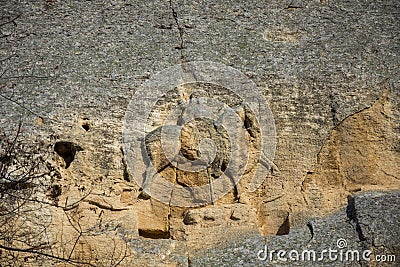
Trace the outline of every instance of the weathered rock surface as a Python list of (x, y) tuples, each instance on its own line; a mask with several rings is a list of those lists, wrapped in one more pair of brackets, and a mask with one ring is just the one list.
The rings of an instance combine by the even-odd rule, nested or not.
[[(371, 193), (357, 194), (349, 198), (348, 205), (335, 214), (322, 219), (311, 220), (308, 224), (308, 228), (299, 229), (285, 236), (264, 237), (253, 235), (246, 238), (229, 240), (215, 248), (197, 251), (190, 256), (190, 261), (193, 266), (310, 266), (396, 266), (399, 256), (400, 236), (399, 221), (400, 192), (389, 193), (373, 192)], [(290, 260), (289, 256), (290, 250), (295, 250), (300, 253), (299, 260)], [(268, 247), (268, 255), (273, 254), (272, 261), (268, 258), (264, 259), (265, 253), (260, 253), (260, 260), (257, 255), (260, 250), (265, 251), (265, 243)], [(359, 260), (353, 260), (352, 256), (345, 257), (349, 250), (359, 252)], [(363, 260), (362, 253), (367, 250), (371, 250), (370, 261)], [(315, 257), (305, 255), (302, 261), (302, 251), (316, 251)], [(336, 250), (330, 259), (327, 252), (322, 258), (322, 250)], [(279, 260), (277, 254), (279, 250), (283, 250), (287, 253), (281, 256), (285, 260)], [(346, 241), (346, 247), (338, 246), (338, 240)], [(386, 260), (379, 262), (375, 256), (385, 256)], [(340, 250), (344, 256), (340, 257)], [(296, 258), (294, 252), (291, 257)]]
[[(396, 254), (399, 250), (399, 193), (364, 193), (373, 190), (396, 190), (400, 189), (399, 178), (400, 99), (399, 2), (394, 0), (381, 2), (357, 1), (237, 1), (233, 3), (225, 1), (100, 1), (80, 2), (43, 0), (39, 1), (1, 1), (0, 7), (0, 130), (7, 135), (14, 135), (19, 119), (24, 121), (22, 135), (24, 142), (36, 144), (40, 141), (54, 148), (46, 162), (52, 169), (52, 186), (45, 201), (57, 201), (59, 207), (43, 208), (42, 215), (34, 214), (34, 218), (49, 224), (47, 242), (55, 245), (45, 251), (101, 265), (114, 265), (127, 250), (122, 266), (156, 266), (263, 265), (255, 255), (264, 245), (264, 239), (257, 231), (267, 236), (271, 248), (334, 248), (337, 238), (345, 238), (351, 248), (370, 249), (376, 253)], [(140, 189), (127, 171), (121, 146), (121, 132), (126, 109), (137, 88), (155, 73), (178, 63), (199, 60), (215, 61), (234, 67), (249, 76), (262, 91), (274, 115), (276, 125), (277, 143), (274, 163), (277, 168), (269, 175), (259, 189), (252, 193), (247, 192), (245, 177), (239, 184), (239, 204), (233, 191), (214, 205), (195, 209), (173, 207), (142, 196)], [(179, 99), (172, 94), (159, 102), (150, 126), (156, 129)], [(204, 184), (208, 177), (199, 175), (197, 181), (168, 167), (163, 174), (183, 184)], [(213, 97), (234, 106), (240, 104), (223, 90), (215, 90)], [(188, 140), (185, 152), (188, 157), (196, 155), (196, 147)], [(186, 137), (190, 139), (195, 128), (187, 128)], [(314, 234), (313, 238), (308, 228), (303, 229), (309, 220)], [(369, 266), (363, 261), (347, 264)], [(297, 264), (278, 262), (285, 267)], [(80, 226), (85, 233), (78, 239)], [(297, 266), (308, 266), (303, 261)], [(347, 197), (359, 192), (353, 199)], [(313, 263), (322, 266), (326, 263)]]

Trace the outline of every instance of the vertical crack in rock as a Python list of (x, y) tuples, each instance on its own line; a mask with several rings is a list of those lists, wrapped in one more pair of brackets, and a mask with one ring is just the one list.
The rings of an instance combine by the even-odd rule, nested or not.
[(347, 216), (350, 220), (351, 223), (354, 224), (356, 232), (357, 232), (359, 240), (362, 241), (366, 241), (366, 239), (361, 228), (361, 226), (358, 219), (355, 205), (355, 201), (354, 197), (350, 196), (348, 198), (348, 205), (346, 210)]
[(123, 175), (123, 179), (128, 182), (132, 181), (131, 180), (129, 174), (127, 163), (126, 163), (124, 151), (122, 147), (119, 149), (121, 149), (122, 157)]
[(308, 241), (308, 244), (312, 239), (313, 241), (314, 235), (314, 229), (313, 224), (310, 220), (308, 223), (307, 221), (307, 227), (309, 228), (311, 237), (310, 238)]
[[(304, 202), (308, 207), (309, 203), (310, 202), (308, 202), (305, 190), (305, 184), (307, 177), (307, 175), (306, 175), (303, 180), (301, 184), (300, 192), (302, 196), (302, 198)], [(313, 174), (311, 173), (306, 173), (309, 174)]]
[(209, 167), (208, 169), (207, 167), (207, 172), (208, 180), (210, 191), (211, 205), (214, 205), (214, 194), (212, 185), (213, 179), (210, 173)]
[[(170, 197), (168, 205), (168, 213), (167, 218), (168, 232), (171, 238), (171, 217), (172, 219), (171, 207), (172, 197), (173, 199), (174, 188), (171, 190)], [(176, 171), (174, 171), (175, 179), (173, 180), (177, 181), (178, 179), (177, 180), (177, 175)]]
[(337, 111), (339, 107), (338, 103), (337, 102), (334, 98), (334, 96), (335, 95), (331, 94), (329, 96), (331, 111), (332, 117), (332, 121), (334, 126), (338, 125), (340, 122), (338, 118)]
[(184, 41), (183, 37), (184, 31), (183, 27), (180, 25), (177, 12), (176, 11), (173, 6), (172, 0), (169, 1), (169, 6), (172, 12), (172, 13), (174, 20), (179, 32), (179, 38), (180, 42), (178, 47), (175, 47), (180, 50), (181, 60), (184, 61), (183, 48), (184, 50)]

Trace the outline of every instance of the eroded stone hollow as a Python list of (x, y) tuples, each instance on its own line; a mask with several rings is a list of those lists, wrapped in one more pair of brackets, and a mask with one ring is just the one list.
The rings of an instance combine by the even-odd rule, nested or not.
[(67, 169), (75, 159), (76, 152), (84, 150), (83, 149), (83, 148), (76, 144), (72, 142), (68, 141), (59, 141), (55, 143), (54, 147), (54, 151), (64, 160), (65, 164), (65, 169)]

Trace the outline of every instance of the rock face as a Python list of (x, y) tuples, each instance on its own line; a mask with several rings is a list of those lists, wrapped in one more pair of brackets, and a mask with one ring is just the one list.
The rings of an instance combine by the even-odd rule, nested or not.
[[(400, 160), (395, 141), (398, 137), (398, 131), (390, 126), (394, 118), (385, 92), (382, 97), (373, 103), (371, 107), (365, 109), (341, 122), (331, 133), (318, 155), (318, 160), (315, 172), (309, 173), (303, 183), (303, 189), (306, 203), (315, 208), (317, 213), (323, 213), (340, 203), (344, 203), (346, 196), (352, 192), (370, 190), (378, 188), (387, 189), (398, 188), (400, 181), (396, 178), (400, 170), (397, 164)], [(324, 188), (322, 193), (319, 188)]]
[[(4, 248), (33, 249), (0, 236), (0, 265), (62, 266), (72, 259), (78, 265), (89, 263), (99, 266), (178, 266), (265, 265), (256, 258), (265, 241), (271, 249), (327, 249), (336, 247), (337, 239), (344, 238), (351, 249), (371, 250), (374, 255), (395, 255), (399, 250), (399, 215), (400, 163), (399, 3), (393, 0), (384, 2), (312, 1), (238, 1), (231, 3), (224, 1), (119, 1), (71, 2), (43, 0), (39, 1), (4, 1), (0, 3), (0, 135), (12, 139), (23, 120), (19, 141), (26, 145), (50, 148), (42, 163), (48, 172), (23, 216), (16, 218), (10, 228), (3, 227), (0, 232), (11, 233), (10, 229), (25, 229), (20, 235), (27, 233), (43, 238), (35, 244), (36, 254)], [(182, 154), (191, 161), (201, 157), (200, 140), (211, 139), (218, 146), (216, 158), (209, 170), (193, 174), (176, 169), (160, 151), (158, 130), (173, 108), (189, 98), (194, 89), (202, 89), (210, 96), (235, 109), (243, 121), (249, 143), (249, 162), (239, 183), (222, 198), (212, 204), (193, 208), (183, 208), (163, 203), (145, 194), (127, 168), (121, 138), (124, 117), (129, 103), (139, 86), (167, 67), (186, 62), (203, 60), (219, 62), (245, 73), (262, 92), (274, 114), (277, 145), (271, 171), (257, 191), (249, 192), (247, 186), (257, 164), (260, 144), (257, 125), (240, 101), (226, 89), (213, 85), (186, 85), (159, 99), (149, 120), (146, 145), (148, 154), (162, 176), (172, 183), (185, 186), (207, 185), (213, 179), (217, 180), (230, 158), (226, 132), (217, 128), (214, 121), (201, 120), (185, 123), (180, 137)], [(348, 266), (397, 266), (392, 262), (378, 262), (352, 261)], [(308, 266), (312, 262), (275, 262), (281, 266)], [(336, 262), (313, 262), (318, 266), (337, 266)], [(0, 225), (5, 225), (6, 217), (0, 215)], [(6, 211), (3, 200), (0, 212)]]
[[(254, 235), (241, 239), (233, 239), (221, 244), (216, 248), (195, 251), (192, 255), (191, 262), (194, 266), (263, 266), (267, 264), (277, 266), (396, 266), (399, 255), (399, 248), (400, 240), (398, 219), (399, 219), (400, 192), (389, 193), (377, 192), (373, 193), (356, 194), (348, 199), (348, 204), (333, 215), (320, 219), (313, 220), (308, 223), (308, 229), (300, 229), (284, 236), (263, 237)], [(281, 255), (282, 261), (278, 258), (278, 250), (286, 251)], [(265, 257), (265, 244), (267, 243), (268, 257)], [(364, 251), (371, 251), (364, 254), (369, 256), (363, 257)], [(327, 252), (332, 249), (331, 256)], [(321, 254), (323, 250), (326, 250), (325, 254)], [(297, 259), (296, 252), (300, 253)]]

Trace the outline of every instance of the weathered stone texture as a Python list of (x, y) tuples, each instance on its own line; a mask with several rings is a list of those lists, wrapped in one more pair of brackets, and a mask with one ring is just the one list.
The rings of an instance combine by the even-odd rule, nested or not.
[[(354, 248), (373, 248), (374, 253), (397, 253), (399, 249), (398, 224), (398, 193), (364, 193), (364, 191), (399, 190), (400, 86), (400, 35), (399, 2), (395, 0), (381, 1), (163, 1), (1, 1), (0, 6), (0, 24), (21, 14), (14, 22), (0, 26), (0, 131), (13, 135), (21, 118), (24, 122), (22, 134), (26, 142), (42, 141), (53, 147), (59, 141), (72, 146), (58, 147), (47, 160), (55, 170), (54, 186), (61, 194), (58, 201), (70, 207), (69, 217), (82, 222), (82, 227), (99, 234), (83, 240), (73, 258), (86, 260), (93, 248), (105, 257), (111, 253), (106, 245), (112, 243), (129, 246), (129, 257), (122, 263), (128, 266), (186, 266), (259, 265), (254, 253), (263, 247), (264, 239), (257, 231), (264, 235), (284, 235), (269, 238), (272, 246), (286, 248), (327, 247), (338, 238), (346, 238)], [(200, 60), (219, 62), (240, 70), (252, 79), (263, 93), (274, 115), (277, 137), (275, 169), (254, 193), (247, 192), (247, 177), (238, 184), (239, 194), (232, 192), (214, 205), (195, 209), (171, 207), (141, 195), (140, 189), (127, 171), (121, 146), (121, 132), (126, 109), (137, 88), (155, 73), (178, 63)], [(68, 219), (62, 210), (50, 209), (53, 215), (50, 238), (54, 241), (75, 239), (73, 225), (61, 227)], [(149, 120), (154, 131), (178, 101), (179, 94), (175, 92), (160, 102)], [(207, 183), (208, 177), (200, 175), (194, 179), (168, 167), (162, 173), (174, 182), (197, 185)], [(190, 139), (197, 128), (189, 124), (183, 134), (186, 156), (195, 156), (196, 149)], [(236, 99), (222, 90), (215, 90), (214, 97), (234, 106), (238, 104)], [(306, 226), (308, 221), (315, 231), (312, 239)], [(73, 245), (53, 248), (59, 254)], [(344, 205), (356, 211), (350, 215), (343, 210)], [(360, 237), (353, 225), (359, 225), (364, 237)], [(258, 142), (253, 140), (252, 152), (257, 150)], [(199, 136), (213, 137), (216, 133), (210, 132)], [(252, 161), (245, 173), (251, 174)], [(360, 190), (360, 195), (348, 198)], [(226, 145), (219, 139), (221, 148)]]

